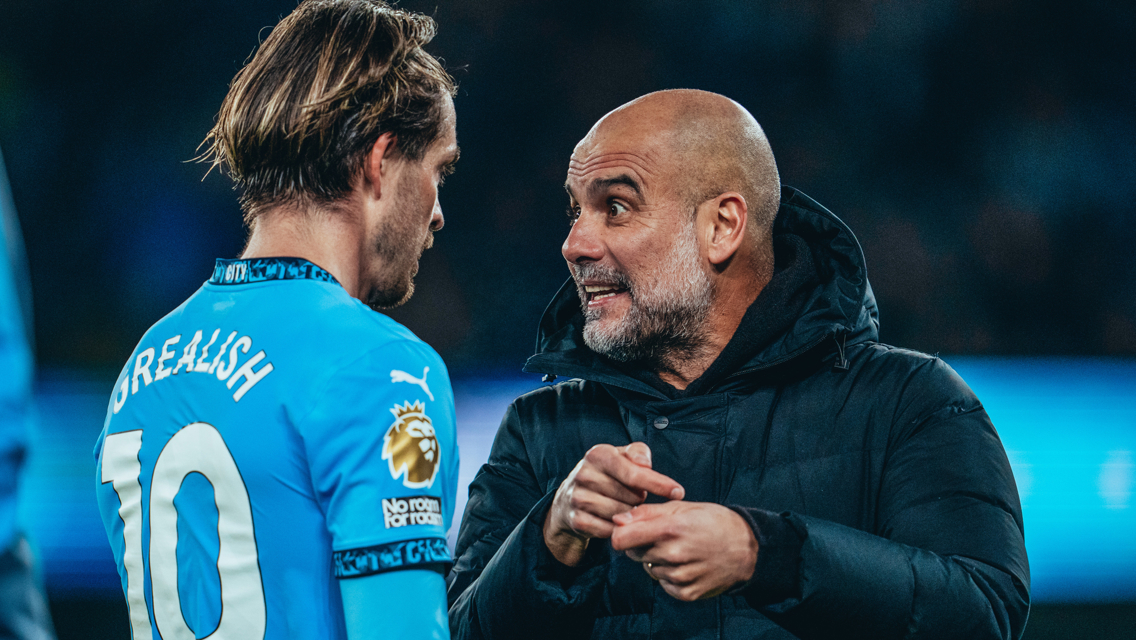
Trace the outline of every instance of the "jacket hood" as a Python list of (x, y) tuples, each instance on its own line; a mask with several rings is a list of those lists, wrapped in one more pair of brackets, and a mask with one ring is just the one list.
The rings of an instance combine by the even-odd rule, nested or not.
[[(867, 276), (863, 252), (852, 231), (831, 212), (801, 192), (791, 187), (782, 187), (780, 208), (773, 224), (773, 236), (792, 234), (803, 240), (812, 254), (819, 279), (801, 314), (786, 332), (761, 349), (739, 368), (746, 370), (773, 367), (813, 351), (829, 337), (832, 348), (822, 351), (826, 355), (849, 344), (878, 338), (878, 310)], [(574, 282), (570, 277), (556, 294), (544, 313), (539, 325), (535, 354), (527, 362), (524, 371), (590, 379), (657, 395), (646, 383), (627, 377), (608, 360), (592, 352), (584, 343), (582, 333), (584, 319)]]

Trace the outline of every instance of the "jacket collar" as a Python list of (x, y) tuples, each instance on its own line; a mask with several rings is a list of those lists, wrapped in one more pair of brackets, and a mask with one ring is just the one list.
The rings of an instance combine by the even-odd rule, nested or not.
[[(878, 335), (878, 309), (867, 278), (863, 252), (852, 231), (830, 211), (796, 189), (783, 187), (781, 205), (773, 225), (773, 234), (793, 234), (804, 240), (816, 261), (819, 283), (803, 306), (804, 311), (784, 334), (767, 345), (738, 367), (735, 372), (769, 369), (803, 358), (806, 354), (821, 353), (826, 356), (836, 347), (838, 335), (847, 344), (876, 339)], [(660, 391), (620, 370), (610, 362), (591, 351), (582, 340), (583, 317), (574, 283), (570, 278), (554, 296), (539, 324), (536, 353), (526, 362), (525, 371), (586, 379), (656, 396), (664, 396)], [(832, 348), (821, 348), (827, 340)]]

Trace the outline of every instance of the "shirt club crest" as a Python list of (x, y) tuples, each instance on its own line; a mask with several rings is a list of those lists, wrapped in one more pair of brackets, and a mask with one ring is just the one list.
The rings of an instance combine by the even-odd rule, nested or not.
[(383, 443), (382, 459), (387, 460), (392, 477), (397, 480), (401, 475), (404, 486), (411, 488), (431, 487), (440, 465), (440, 450), (431, 421), (425, 413), (425, 405), (416, 400), (413, 405), (407, 402), (401, 406), (397, 405), (390, 410), (395, 417), (395, 421), (386, 432)]

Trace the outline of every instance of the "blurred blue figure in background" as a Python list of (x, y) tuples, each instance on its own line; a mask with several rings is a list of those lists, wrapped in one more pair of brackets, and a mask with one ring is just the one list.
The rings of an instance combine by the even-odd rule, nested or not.
[(0, 154), (0, 285), (0, 550), (0, 639), (41, 640), (55, 638), (42, 588), (35, 570), (30, 546), (18, 530), (16, 521), (18, 480), (26, 454), (27, 427), (31, 416), (33, 367), (30, 287), (28, 282), (21, 235), (10, 193), (2, 154)]

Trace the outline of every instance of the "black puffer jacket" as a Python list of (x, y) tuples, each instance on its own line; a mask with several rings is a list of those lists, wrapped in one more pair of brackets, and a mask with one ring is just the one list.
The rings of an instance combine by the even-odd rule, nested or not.
[[(575, 378), (519, 397), (507, 411), (488, 460), (473, 481), (448, 584), (454, 638), (874, 638), (1019, 638), (1027, 616), (1029, 579), (1019, 501), (1007, 458), (986, 412), (964, 382), (940, 359), (877, 343), (877, 317), (860, 247), (848, 227), (802, 193), (786, 188), (774, 228), (777, 271), (716, 363), (684, 393), (670, 388), (648, 372), (621, 369), (583, 346), (578, 298), (569, 283), (557, 295), (541, 322), (538, 351), (525, 370)], [(636, 564), (601, 540), (593, 540), (580, 567), (559, 565), (542, 543), (541, 526), (557, 487), (592, 445), (623, 444), (645, 441), (652, 449), (654, 468), (683, 484), (687, 500), (728, 504), (748, 520), (761, 544), (754, 579), (725, 595), (688, 604), (671, 598)]]

